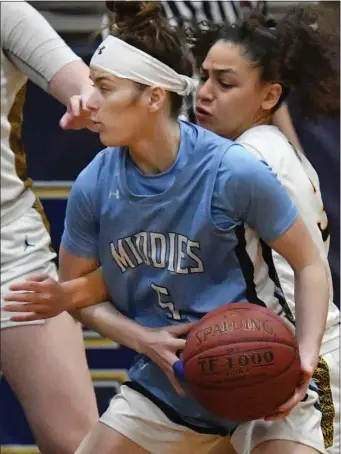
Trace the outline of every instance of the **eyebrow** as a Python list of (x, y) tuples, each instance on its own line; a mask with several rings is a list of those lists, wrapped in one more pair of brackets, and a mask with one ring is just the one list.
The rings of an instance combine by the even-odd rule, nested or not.
[[(220, 75), (228, 74), (237, 75), (237, 71), (231, 68), (227, 68), (215, 69), (213, 67), (212, 71), (217, 74)], [(207, 72), (210, 71), (202, 66), (201, 67), (200, 69)]]
[(92, 81), (98, 83), (102, 81), (114, 82), (111, 79), (106, 76), (101, 76), (93, 78), (90, 76), (89, 76)]

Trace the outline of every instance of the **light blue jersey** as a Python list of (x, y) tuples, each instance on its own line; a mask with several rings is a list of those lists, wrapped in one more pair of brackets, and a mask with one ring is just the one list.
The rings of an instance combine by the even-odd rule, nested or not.
[[(241, 147), (206, 130), (181, 121), (181, 143), (176, 161), (167, 172), (154, 176), (144, 176), (135, 166), (126, 148), (117, 149), (109, 148), (102, 151), (79, 176), (72, 189), (68, 202), (64, 234), (61, 243), (69, 252), (77, 256), (99, 259), (111, 297), (118, 310), (143, 325), (155, 327), (198, 320), (208, 312), (225, 303), (248, 301), (270, 307), (281, 315), (285, 309), (285, 302), (276, 281), (267, 243), (277, 239), (292, 225), (298, 214), (296, 208), (270, 169)], [(168, 417), (174, 421), (208, 433), (230, 433), (236, 425), (216, 418), (202, 409), (188, 392), (184, 400), (178, 396), (165, 375), (146, 357), (138, 355), (130, 370), (131, 386), (148, 396), (164, 410)]]

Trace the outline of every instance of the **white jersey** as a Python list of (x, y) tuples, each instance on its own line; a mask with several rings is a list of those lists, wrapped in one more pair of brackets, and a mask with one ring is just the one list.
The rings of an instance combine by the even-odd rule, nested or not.
[[(294, 202), (313, 239), (328, 270), (329, 290), (329, 308), (326, 329), (323, 340), (321, 354), (333, 350), (339, 341), (339, 333), (338, 326), (340, 319), (340, 311), (333, 302), (333, 289), (328, 259), (329, 243), (328, 222), (321, 195), (318, 175), (310, 163), (304, 155), (293, 147), (276, 126), (262, 125), (249, 129), (236, 140), (258, 158), (265, 161), (272, 169)], [(285, 259), (274, 251), (272, 251), (273, 260), (283, 293), (293, 315), (295, 315), (294, 273), (291, 267)]]
[(35, 197), (30, 187), (30, 181), (26, 174), (26, 158), (23, 144), (21, 140), (22, 112), (25, 99), (26, 75), (46, 91), (50, 81), (59, 69), (71, 62), (79, 59), (45, 20), (34, 8), (25, 2), (1, 2), (1, 222), (2, 226), (7, 224), (19, 217), (32, 207)]
[(35, 198), (32, 192), (29, 188), (29, 180), (25, 180), (25, 155), (20, 142), (20, 134), (22, 115), (22, 109), (25, 97), (25, 85), (26, 78), (4, 55), (1, 49), (1, 221), (2, 225), (12, 221), (16, 214), (20, 215), (32, 206)]

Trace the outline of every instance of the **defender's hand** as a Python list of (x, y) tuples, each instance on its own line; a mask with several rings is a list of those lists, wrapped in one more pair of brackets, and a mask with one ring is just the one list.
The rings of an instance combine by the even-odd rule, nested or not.
[(24, 322), (45, 319), (54, 317), (67, 310), (69, 310), (70, 300), (61, 283), (58, 282), (45, 274), (31, 276), (25, 281), (13, 284), (8, 288), (13, 292), (4, 297), (4, 301), (11, 302), (15, 302), (15, 304), (8, 304), (3, 309), (10, 312), (28, 313), (24, 315), (13, 316), (11, 319), (18, 322)]

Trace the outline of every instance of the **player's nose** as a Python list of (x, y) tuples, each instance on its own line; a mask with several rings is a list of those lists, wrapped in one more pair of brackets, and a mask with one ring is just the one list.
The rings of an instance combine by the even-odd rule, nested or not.
[(97, 89), (89, 96), (87, 103), (87, 107), (89, 110), (94, 112), (98, 110), (100, 106), (101, 102), (101, 96)]
[(213, 84), (210, 78), (208, 78), (208, 79), (204, 81), (200, 81), (197, 91), (196, 95), (196, 99), (202, 101), (212, 101), (214, 96), (214, 89)]

